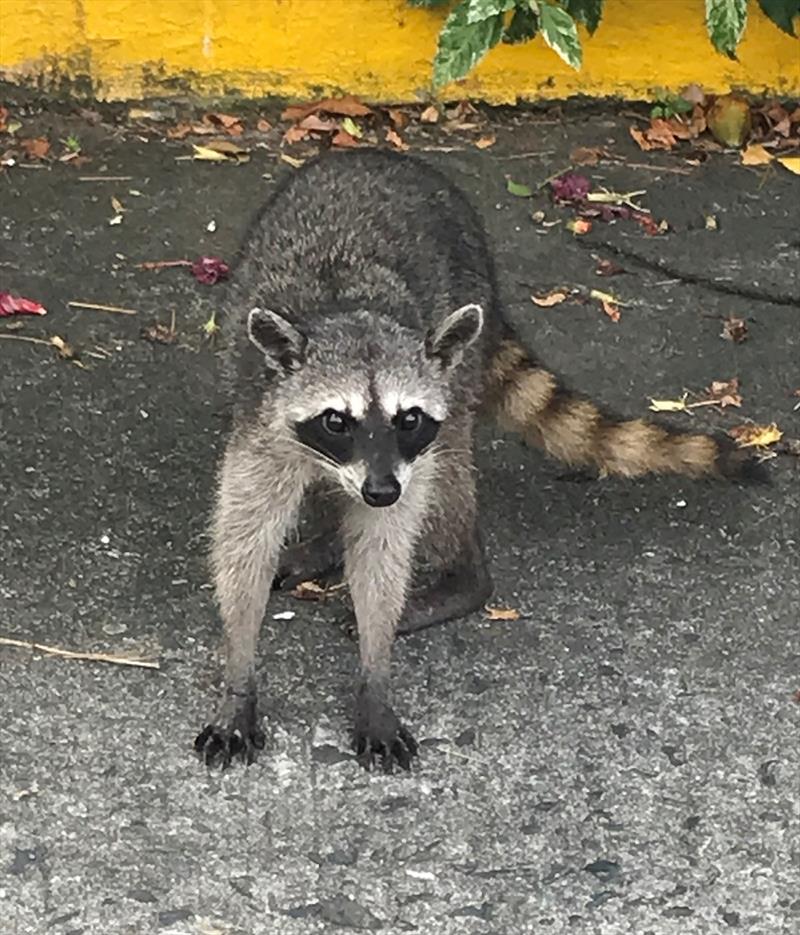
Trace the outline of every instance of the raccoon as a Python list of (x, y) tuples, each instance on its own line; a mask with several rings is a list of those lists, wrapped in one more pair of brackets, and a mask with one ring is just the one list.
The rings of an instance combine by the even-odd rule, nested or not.
[[(375, 150), (326, 155), (305, 165), (279, 185), (256, 218), (240, 252), (227, 309), (229, 340), (225, 369), (232, 392), (233, 423), (221, 464), (212, 525), (212, 569), (225, 638), (225, 694), (218, 715), (199, 733), (194, 746), (206, 763), (228, 765), (234, 757), (251, 763), (264, 740), (258, 715), (255, 669), (257, 639), (271, 587), (321, 575), (342, 562), (357, 622), (360, 664), (355, 693), (352, 746), (366, 768), (408, 769), (417, 753), (416, 740), (392, 710), (390, 660), (394, 637), (481, 609), (493, 590), (478, 527), (472, 441), (477, 418), (486, 415), (567, 464), (631, 478), (650, 472), (719, 477), (743, 475), (750, 464), (740, 452), (708, 436), (681, 434), (642, 420), (614, 421), (588, 400), (568, 392), (520, 343), (501, 310), (493, 262), (481, 223), (463, 194), (435, 169), (408, 156)], [(285, 544), (303, 516), (311, 521), (311, 536), (289, 547)]]

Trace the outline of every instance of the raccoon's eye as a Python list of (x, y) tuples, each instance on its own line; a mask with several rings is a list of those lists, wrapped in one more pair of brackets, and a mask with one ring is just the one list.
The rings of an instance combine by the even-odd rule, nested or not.
[(332, 409), (328, 409), (321, 416), (323, 428), (329, 433), (335, 435), (340, 435), (345, 433), (347, 429), (347, 425), (345, 417), (340, 413)]
[(422, 423), (422, 412), (418, 407), (414, 407), (400, 414), (398, 418), (398, 426), (401, 431), (408, 432), (412, 432), (418, 430)]

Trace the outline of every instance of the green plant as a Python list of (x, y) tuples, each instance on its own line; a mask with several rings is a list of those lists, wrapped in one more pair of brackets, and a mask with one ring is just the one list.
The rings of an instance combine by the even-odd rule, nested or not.
[[(601, 21), (605, 0), (457, 0), (453, 6), (453, 0), (407, 0), (414, 6), (428, 8), (451, 7), (440, 33), (433, 71), (433, 85), (439, 87), (463, 77), (499, 42), (514, 44), (528, 41), (538, 35), (571, 67), (579, 69), (582, 63), (582, 49), (577, 27), (581, 23), (591, 36)], [(733, 58), (746, 26), (748, 5), (755, 0), (705, 0), (707, 30), (716, 50)], [(800, 14), (800, 0), (757, 0), (764, 13), (783, 31), (794, 37), (794, 18)]]
[(693, 110), (693, 103), (680, 95), (667, 92), (661, 92), (656, 98), (655, 104), (651, 110), (651, 117), (668, 119), (689, 113)]

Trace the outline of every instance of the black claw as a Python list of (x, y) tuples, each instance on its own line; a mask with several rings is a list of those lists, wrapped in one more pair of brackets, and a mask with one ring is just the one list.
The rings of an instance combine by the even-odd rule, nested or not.
[(262, 731), (254, 727), (244, 735), (239, 728), (226, 728), (211, 724), (205, 727), (197, 737), (194, 743), (194, 749), (201, 757), (206, 766), (211, 767), (218, 765), (223, 770), (227, 769), (236, 758), (249, 765), (255, 761), (256, 751), (264, 748), (265, 737)]

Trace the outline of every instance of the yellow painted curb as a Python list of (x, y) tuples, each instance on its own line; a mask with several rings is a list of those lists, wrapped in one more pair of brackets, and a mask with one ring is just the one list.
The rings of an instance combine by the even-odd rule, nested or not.
[[(251, 98), (275, 95), (300, 100), (345, 90), (375, 101), (406, 101), (430, 97), (431, 62), (444, 13), (409, 7), (404, 0), (0, 0), (0, 78), (49, 90), (78, 88), (106, 101), (191, 93), (213, 97), (229, 94)], [(800, 41), (780, 32), (753, 3), (737, 62), (715, 53), (704, 30), (702, 0), (606, 0), (605, 17), (594, 38), (584, 37), (585, 65), (576, 74), (538, 39), (523, 46), (498, 46), (466, 81), (447, 89), (441, 97), (476, 97), (495, 103), (568, 97), (574, 95), (651, 98), (656, 89), (677, 90), (694, 81), (713, 93), (739, 88), (755, 93), (800, 94)]]

